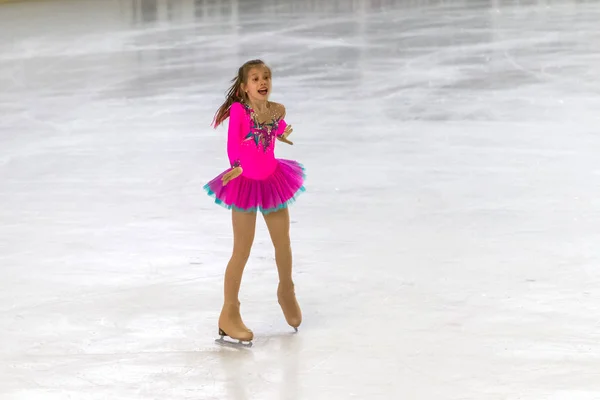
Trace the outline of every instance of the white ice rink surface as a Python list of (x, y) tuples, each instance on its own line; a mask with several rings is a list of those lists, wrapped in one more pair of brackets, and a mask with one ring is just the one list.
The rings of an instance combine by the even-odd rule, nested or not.
[[(600, 391), (600, 2), (583, 1), (195, 0), (50, 1), (0, 4), (0, 400), (174, 400), (185, 399), (282, 400), (384, 399), (435, 400), (599, 400)], [(278, 145), (278, 156), (302, 161), (308, 170), (307, 191), (291, 209), (296, 285), (305, 320), (297, 336), (287, 327), (276, 300), (277, 277), (269, 236), (260, 218), (253, 253), (242, 284), (242, 314), (256, 337), (252, 350), (224, 348), (214, 343), (222, 297), (222, 277), (231, 247), (230, 215), (202, 192), (202, 185), (226, 168), (225, 129), (210, 130), (209, 123), (239, 65), (257, 56), (271, 64), (274, 74), (274, 100), (285, 104), (295, 146)]]

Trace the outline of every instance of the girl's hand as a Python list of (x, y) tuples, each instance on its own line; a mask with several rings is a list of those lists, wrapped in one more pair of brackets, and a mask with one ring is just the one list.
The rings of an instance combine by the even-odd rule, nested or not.
[(288, 144), (293, 146), (293, 142), (289, 141), (287, 138), (293, 131), (292, 127), (291, 125), (287, 125), (282, 135), (277, 137), (278, 140)]
[(223, 186), (225, 186), (232, 180), (236, 178), (241, 175), (243, 171), (242, 167), (235, 167), (223, 175), (222, 180)]

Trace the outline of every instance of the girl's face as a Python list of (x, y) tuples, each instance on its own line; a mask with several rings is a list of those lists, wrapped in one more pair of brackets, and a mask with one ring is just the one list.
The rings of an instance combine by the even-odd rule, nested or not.
[(253, 67), (248, 73), (247, 82), (242, 88), (248, 95), (250, 101), (267, 101), (271, 91), (271, 74), (268, 68), (264, 66)]

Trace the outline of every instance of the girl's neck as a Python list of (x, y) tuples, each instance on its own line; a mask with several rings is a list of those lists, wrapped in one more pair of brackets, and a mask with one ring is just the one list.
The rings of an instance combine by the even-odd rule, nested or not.
[(253, 101), (249, 99), (248, 101), (251, 107), (255, 112), (262, 113), (266, 111), (269, 107), (269, 103), (268, 100), (260, 101)]

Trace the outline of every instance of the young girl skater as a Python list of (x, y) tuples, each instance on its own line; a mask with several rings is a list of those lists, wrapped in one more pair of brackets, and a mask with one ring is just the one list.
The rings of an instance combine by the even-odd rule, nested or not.
[(232, 210), (233, 240), (233, 251), (225, 272), (224, 283), (224, 302), (218, 323), (221, 340), (226, 336), (251, 345), (253, 333), (242, 321), (238, 296), (243, 272), (253, 244), (257, 211), (263, 214), (274, 247), (279, 279), (277, 297), (287, 323), (297, 330), (302, 320), (302, 314), (296, 299), (292, 277), (292, 254), (289, 235), (290, 223), (288, 205), (293, 202), (298, 194), (303, 191), (304, 171), (302, 165), (294, 161), (274, 158), (275, 139), (292, 145), (287, 138), (292, 131), (291, 126), (284, 121), (286, 107), (268, 100), (271, 90), (271, 70), (260, 59), (247, 62), (239, 68), (237, 76), (227, 94), (226, 100), (216, 112), (213, 124), (215, 128), (229, 117), (227, 152), (231, 167), (204, 186), (208, 194), (215, 197), (215, 202)]

